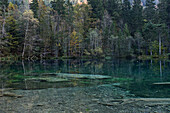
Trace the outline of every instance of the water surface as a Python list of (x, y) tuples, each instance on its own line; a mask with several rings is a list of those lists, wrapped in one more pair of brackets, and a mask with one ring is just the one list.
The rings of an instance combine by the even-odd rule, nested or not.
[[(76, 87), (85, 87), (96, 86), (104, 84), (109, 84), (123, 89), (128, 91), (133, 94), (137, 97), (146, 97), (151, 98), (155, 97), (164, 98), (170, 98), (170, 85), (155, 85), (152, 83), (166, 82), (170, 82), (170, 62), (165, 60), (161, 61), (157, 60), (147, 60), (143, 61), (139, 60), (125, 60), (115, 59), (113, 60), (54, 60), (36, 61), (32, 62), (26, 61), (12, 61), (0, 62), (0, 79), (1, 77), (0, 83), (2, 88), (12, 88), (24, 90), (31, 90), (40, 89), (53, 88)], [(40, 77), (45, 73), (69, 73), (76, 74), (74, 73), (85, 74), (104, 75), (113, 77), (110, 79), (97, 80), (85, 79), (73, 79), (68, 82), (57, 82), (35, 81), (27, 81), (27, 78), (36, 77)]]

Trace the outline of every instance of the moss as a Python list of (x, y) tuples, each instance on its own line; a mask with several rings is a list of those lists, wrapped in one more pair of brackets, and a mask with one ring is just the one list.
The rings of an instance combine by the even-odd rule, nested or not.
[(7, 83), (15, 83), (20, 82), (20, 80), (10, 79), (12, 80), (8, 80)]
[(111, 78), (113, 79), (108, 79), (105, 81), (112, 82), (118, 82), (131, 81), (133, 79), (129, 78)]
[(26, 76), (17, 74), (12, 76), (11, 76), (8, 82), (11, 83), (21, 82), (22, 81), (26, 79), (27, 78), (31, 78), (33, 76)]
[(28, 77), (26, 76), (20, 75), (16, 74), (18, 75), (15, 75), (11, 78), (18, 79), (23, 79)]
[(8, 56), (4, 57), (0, 57), (0, 61), (16, 61), (21, 60), (19, 56)]
[(69, 56), (61, 56), (63, 57), (58, 57), (58, 59), (75, 59), (77, 57)]

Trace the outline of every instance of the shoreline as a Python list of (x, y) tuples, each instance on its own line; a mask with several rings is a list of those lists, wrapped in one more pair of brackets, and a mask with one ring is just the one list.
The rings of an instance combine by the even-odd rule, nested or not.
[(87, 59), (96, 60), (106, 60), (119, 59), (134, 60), (132, 59), (143, 60), (170, 60), (170, 58), (168, 58), (168, 55), (162, 56), (156, 56), (142, 55), (143, 56), (129, 57), (112, 57), (108, 56), (104, 57), (94, 57), (90, 56), (74, 57), (68, 57), (62, 56), (64, 57), (57, 57), (59, 58), (55, 57), (48, 58), (42, 59), (38, 58), (32, 59), (25, 59), (18, 57), (12, 57), (14, 56), (10, 57), (11, 56), (4, 57), (0, 57), (0, 61), (12, 61), (10, 60), (17, 61), (21, 60), (30, 61), (45, 60), (57, 60), (55, 59), (59, 60), (63, 60), (74, 59), (85, 59), (89, 60)]

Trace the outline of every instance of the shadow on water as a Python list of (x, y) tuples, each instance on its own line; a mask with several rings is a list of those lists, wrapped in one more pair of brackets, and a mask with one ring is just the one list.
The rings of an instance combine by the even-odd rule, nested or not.
[[(116, 59), (114, 60), (57, 60), (35, 61), (36, 62), (21, 61), (11, 62), (13, 61), (4, 62), (0, 62), (0, 79), (1, 77), (0, 83), (2, 88), (6, 88), (25, 89), (25, 90), (32, 89), (56, 88), (71, 87), (86, 87), (94, 85), (106, 84), (110, 84), (114, 86), (123, 88), (129, 91), (137, 96), (144, 97), (170, 97), (170, 85), (166, 84), (167, 85), (154, 85), (154, 83), (170, 82), (170, 62), (166, 61), (150, 60), (141, 61), (137, 60), (124, 60)], [(74, 78), (66, 80), (61, 78), (56, 82), (53, 81), (57, 77), (56, 73), (82, 74), (98, 75), (102, 75), (111, 76), (111, 79), (82, 79)], [(44, 80), (44, 77), (49, 79), (48, 81)], [(47, 75), (50, 73), (53, 75)], [(50, 81), (52, 78), (53, 82)]]

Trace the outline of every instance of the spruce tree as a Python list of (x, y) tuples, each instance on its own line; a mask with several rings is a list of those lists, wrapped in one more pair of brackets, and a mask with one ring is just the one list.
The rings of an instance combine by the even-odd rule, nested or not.
[(129, 0), (124, 0), (122, 7), (122, 17), (125, 24), (126, 22), (129, 26), (131, 23), (131, 19), (130, 21), (131, 17), (131, 6)]
[(133, 8), (132, 6), (131, 18), (130, 16), (131, 20), (131, 24), (129, 25), (131, 33), (132, 33), (133, 36), (135, 32), (140, 31), (142, 30), (143, 24), (143, 17), (142, 13), (143, 11), (143, 7), (141, 5), (141, 1), (139, 0), (135, 0), (134, 3)]
[(8, 8), (8, 14), (9, 12), (8, 16), (9, 15), (6, 19), (6, 24), (5, 29), (6, 27), (7, 36), (5, 37), (7, 41), (7, 45), (10, 51), (10, 53), (14, 54), (13, 55), (17, 53), (18, 53), (19, 42), (20, 38), (18, 37), (18, 33), (17, 28), (18, 30), (17, 21), (14, 17), (14, 15), (13, 17), (15, 11), (17, 10), (15, 6), (15, 5), (10, 2)]
[(52, 6), (53, 9), (58, 12), (59, 15), (64, 15), (65, 13), (65, 6), (64, 8), (65, 1), (63, 0), (53, 0), (55, 1), (51, 2)]
[(38, 0), (33, 0), (31, 4), (30, 2), (30, 8), (34, 13), (34, 18), (38, 18), (38, 11), (39, 9)]
[(0, 6), (1, 8), (6, 7), (7, 9), (8, 5), (8, 0), (1, 0), (0, 2)]
[(153, 0), (146, 0), (146, 6), (144, 10), (144, 15), (145, 21), (148, 21), (146, 22), (150, 21), (154, 23), (156, 20), (157, 22), (156, 17), (156, 8), (155, 4)]
[(92, 13), (93, 11), (92, 16), (92, 18), (95, 18), (97, 20), (98, 19), (102, 20), (104, 12), (104, 7), (103, 0), (90, 0), (87, 2), (91, 5), (92, 9)]
[[(170, 44), (170, 5), (170, 0), (167, 0), (167, 10), (166, 10), (168, 14), (167, 18), (168, 32), (168, 37), (169, 39), (168, 39)], [(168, 49), (169, 47), (168, 51), (170, 54), (170, 45), (169, 43), (169, 46)]]
[[(169, 38), (170, 38), (170, 1), (169, 0), (167, 0), (167, 8), (166, 11), (168, 15), (167, 15), (167, 22), (166, 22), (168, 26)], [(169, 49), (169, 52), (170, 52), (170, 49)], [(169, 48), (170, 48), (170, 47)]]
[(158, 13), (157, 13), (159, 18), (157, 19), (160, 19), (156, 22), (162, 23), (166, 23), (167, 20), (166, 20), (168, 17), (168, 12), (166, 11), (167, 9), (167, 1), (165, 0), (161, 0), (159, 4), (158, 5)]
[(109, 16), (110, 14), (113, 19), (114, 20), (118, 21), (120, 16), (120, 6), (118, 0), (108, 0), (106, 3), (106, 8), (109, 14)]

